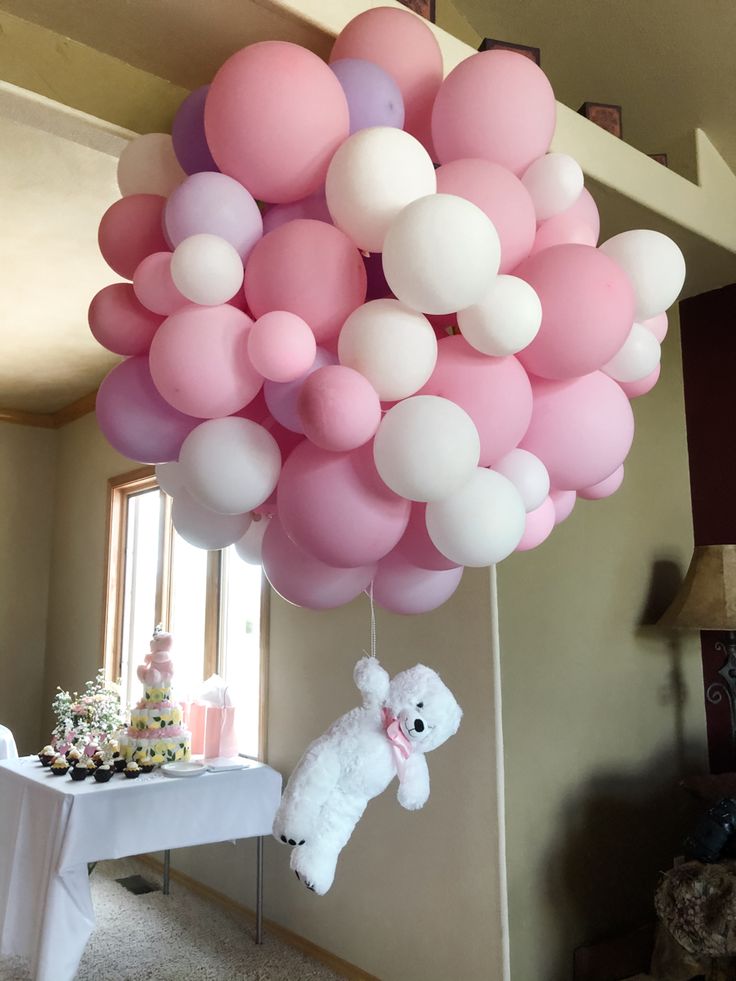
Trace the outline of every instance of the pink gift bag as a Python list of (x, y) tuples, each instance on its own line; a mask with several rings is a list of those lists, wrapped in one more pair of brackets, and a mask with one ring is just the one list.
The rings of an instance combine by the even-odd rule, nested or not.
[(205, 706), (204, 753), (205, 759), (213, 759), (219, 757), (233, 757), (238, 755), (238, 744), (235, 729), (235, 707), (221, 707)]

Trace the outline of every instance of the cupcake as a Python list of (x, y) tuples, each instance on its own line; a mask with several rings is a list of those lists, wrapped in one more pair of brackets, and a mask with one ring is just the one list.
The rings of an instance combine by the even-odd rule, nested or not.
[(56, 776), (62, 776), (69, 771), (69, 765), (64, 756), (58, 756), (51, 765), (50, 769), (52, 774)]
[(109, 781), (113, 774), (113, 770), (110, 765), (106, 763), (103, 763), (95, 769), (93, 774), (95, 782), (101, 783), (105, 783)]
[(51, 745), (47, 745), (42, 749), (38, 755), (38, 759), (44, 767), (49, 767), (58, 754)]
[(82, 753), (77, 749), (73, 747), (66, 754), (66, 759), (69, 764), (73, 766), (81, 759)]
[(90, 773), (90, 768), (88, 762), (84, 759), (80, 759), (70, 770), (71, 779), (77, 781), (83, 781)]
[(124, 771), (126, 766), (126, 761), (124, 757), (120, 756), (116, 756), (113, 760), (114, 771), (119, 773)]
[(155, 767), (155, 765), (151, 757), (141, 761), (139, 765), (142, 773), (148, 774), (152, 772)]
[(136, 778), (141, 774), (141, 769), (135, 761), (131, 760), (127, 765), (124, 770), (126, 778)]
[(100, 767), (105, 761), (105, 757), (102, 751), (98, 750), (92, 755), (91, 760), (95, 767)]

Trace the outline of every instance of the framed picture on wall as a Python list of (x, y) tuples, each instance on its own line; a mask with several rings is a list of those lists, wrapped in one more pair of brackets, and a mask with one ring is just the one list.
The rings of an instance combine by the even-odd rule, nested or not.
[(436, 0), (400, 0), (400, 2), (413, 11), (431, 22), (435, 24), (435, 19), (436, 13), (435, 8)]

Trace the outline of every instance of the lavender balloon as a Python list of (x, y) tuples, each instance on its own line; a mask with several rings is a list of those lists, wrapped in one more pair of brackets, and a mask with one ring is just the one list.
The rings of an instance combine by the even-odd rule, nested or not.
[(205, 171), (215, 171), (219, 170), (211, 154), (206, 140), (204, 126), (204, 108), (209, 86), (205, 85), (193, 91), (181, 104), (174, 118), (172, 129), (172, 138), (175, 154), (183, 170), (189, 174)]
[(293, 381), (282, 383), (268, 381), (264, 383), (263, 390), (266, 404), (273, 418), (285, 428), (296, 433), (303, 433), (304, 431), (297, 409), (298, 398), (305, 379), (319, 368), (338, 363), (337, 356), (321, 347), (317, 347), (314, 362), (306, 373)]
[(206, 233), (215, 235), (229, 242), (237, 251), (244, 262), (256, 243), (263, 236), (263, 223), (259, 207), (253, 197), (237, 180), (220, 173), (203, 172), (191, 175), (171, 193), (164, 210), (164, 229), (172, 247), (176, 247), (185, 239), (196, 234)]
[(107, 440), (118, 452), (132, 460), (152, 464), (176, 460), (184, 439), (202, 420), (179, 412), (165, 401), (154, 386), (148, 365), (148, 355), (130, 357), (112, 369), (102, 382), (96, 398), (96, 414), (99, 427)]
[(385, 126), (403, 128), (405, 115), (403, 99), (399, 87), (391, 75), (374, 63), (360, 59), (341, 59), (335, 61), (329, 66), (338, 79), (347, 99), (350, 116), (350, 134), (372, 126)]

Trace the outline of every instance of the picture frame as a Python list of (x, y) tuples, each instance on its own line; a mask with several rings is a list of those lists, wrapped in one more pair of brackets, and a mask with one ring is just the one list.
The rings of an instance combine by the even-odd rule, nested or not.
[(521, 54), (541, 67), (541, 50), (537, 47), (485, 37), (481, 42), (478, 49), (481, 52), (491, 50), (509, 50)]
[(436, 23), (436, 0), (399, 0), (403, 5), (432, 23)]

